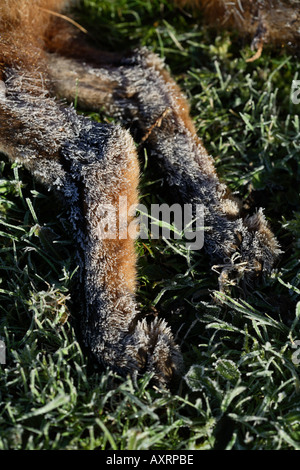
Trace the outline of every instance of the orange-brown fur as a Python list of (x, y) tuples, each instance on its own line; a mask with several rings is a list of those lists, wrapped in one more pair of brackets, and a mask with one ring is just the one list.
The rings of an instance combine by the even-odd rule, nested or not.
[[(138, 316), (139, 312), (134, 297), (136, 286), (136, 254), (133, 239), (126, 233), (134, 218), (132, 214), (119, 214), (118, 201), (120, 195), (126, 197), (128, 207), (137, 205), (138, 199), (139, 168), (135, 146), (128, 132), (114, 127), (90, 122), (53, 100), (55, 86), (50, 71), (51, 62), (49, 54), (54, 52), (82, 58), (98, 64), (109, 57), (111, 63), (120, 61), (120, 55), (111, 55), (95, 51), (77, 37), (76, 30), (56, 16), (54, 12), (61, 12), (66, 3), (62, 0), (9, 0), (0, 3), (0, 76), (1, 83), (0, 108), (0, 123), (1, 129), (0, 148), (12, 160), (18, 159), (41, 181), (58, 193), (66, 204), (78, 249), (82, 306), (82, 334), (85, 344), (97, 361), (124, 374), (129, 372), (135, 374), (142, 370), (153, 372), (156, 382), (162, 384), (168, 382), (172, 374), (181, 364), (180, 355), (169, 328), (164, 321), (155, 320), (149, 325)], [(98, 211), (102, 204), (109, 204), (116, 209), (117, 222), (120, 216), (125, 220), (114, 238), (103, 238), (98, 232), (100, 220)], [(101, 97), (107, 105), (108, 88), (104, 86)], [(99, 91), (94, 79), (95, 95), (99, 101)], [(112, 93), (116, 84), (110, 84)]]
[(208, 229), (205, 248), (212, 257), (218, 259), (222, 272), (220, 276), (221, 288), (229, 275), (239, 278), (245, 274), (270, 270), (279, 251), (277, 242), (274, 238), (261, 211), (243, 220), (238, 205), (230, 196), (228, 189), (219, 181), (212, 158), (207, 152), (197, 134), (189, 112), (188, 103), (158, 57), (143, 49), (127, 55), (104, 53), (88, 45), (65, 20), (59, 18), (53, 13), (63, 11), (66, 2), (62, 0), (7, 0), (0, 2), (0, 148), (13, 161), (17, 159), (37, 178), (61, 196), (66, 205), (77, 245), (80, 270), (79, 282), (83, 300), (81, 309), (83, 338), (85, 343), (97, 361), (124, 373), (152, 372), (157, 383), (166, 384), (171, 378), (172, 374), (181, 370), (181, 357), (170, 330), (164, 321), (156, 319), (149, 323), (141, 319), (134, 295), (136, 287), (136, 255), (132, 237), (123, 238), (134, 218), (128, 214), (125, 224), (119, 227), (122, 236), (106, 239), (99, 236), (100, 208), (109, 203), (120, 217), (118, 204), (119, 196), (126, 196), (128, 206), (137, 204), (139, 172), (136, 149), (129, 132), (120, 127), (96, 123), (76, 114), (73, 109), (56, 100), (56, 95), (72, 102), (75, 97), (83, 108), (96, 109), (103, 108), (141, 133), (141, 142), (148, 146), (150, 156), (159, 165), (175, 196), (183, 203), (205, 204)]
[(218, 28), (229, 28), (237, 30), (242, 35), (246, 35), (252, 37), (252, 45), (256, 48), (259, 44), (266, 43), (275, 44), (281, 46), (298, 46), (300, 39), (300, 17), (299, 4), (294, 0), (266, 0), (258, 2), (257, 0), (176, 0), (176, 3), (182, 6), (189, 6), (202, 11), (207, 23)]

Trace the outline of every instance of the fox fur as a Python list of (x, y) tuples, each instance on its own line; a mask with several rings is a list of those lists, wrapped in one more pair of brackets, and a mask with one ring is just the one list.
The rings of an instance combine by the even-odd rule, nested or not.
[[(126, 126), (137, 129), (144, 136), (151, 158), (157, 162), (177, 201), (205, 205), (205, 223), (208, 227), (204, 247), (211, 257), (221, 267), (220, 287), (223, 288), (228, 277), (234, 279), (270, 270), (280, 250), (261, 209), (251, 216), (242, 219), (239, 205), (219, 179), (215, 171), (213, 158), (208, 154), (197, 134), (189, 112), (188, 104), (181, 91), (167, 72), (161, 59), (143, 48), (126, 55), (104, 53), (87, 44), (70, 24), (54, 15), (67, 8), (67, 2), (60, 0), (0, 0), (0, 149), (13, 161), (18, 160), (40, 181), (60, 196), (67, 209), (77, 245), (80, 273), (79, 280), (82, 302), (80, 315), (83, 341), (96, 361), (121, 373), (137, 375), (146, 371), (152, 373), (157, 384), (165, 385), (182, 370), (182, 358), (169, 327), (162, 318), (149, 322), (141, 318), (135, 297), (136, 283), (136, 254), (132, 237), (102, 239), (97, 232), (103, 204), (111, 204), (118, 212), (117, 201), (119, 196), (127, 196), (128, 205), (137, 205), (138, 199), (139, 168), (135, 144)], [(62, 103), (57, 97), (73, 102), (75, 96), (82, 108), (92, 110), (102, 108), (118, 118), (122, 125), (99, 124), (77, 114), (72, 107)], [(126, 232), (133, 219), (128, 215), (127, 226), (121, 228)]]
[(300, 38), (300, 12), (298, 0), (196, 0), (175, 0), (181, 6), (191, 6), (194, 8), (201, 9), (207, 23), (218, 28), (229, 28), (237, 30), (242, 36), (249, 36), (252, 40), (252, 48), (256, 49), (264, 44), (293, 47), (294, 51), (299, 46)]

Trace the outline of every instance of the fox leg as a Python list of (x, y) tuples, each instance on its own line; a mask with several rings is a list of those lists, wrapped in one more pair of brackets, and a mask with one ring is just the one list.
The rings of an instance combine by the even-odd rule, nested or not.
[[(76, 114), (73, 109), (60, 106), (49, 93), (47, 74), (7, 67), (3, 69), (0, 91), (0, 123), (1, 129), (0, 150), (6, 153), (12, 161), (19, 160), (40, 181), (60, 195), (66, 206), (77, 244), (83, 302), (81, 327), (84, 342), (97, 361), (123, 374), (136, 374), (147, 371), (154, 374), (154, 380), (160, 384), (166, 384), (181, 364), (180, 354), (169, 328), (163, 320), (148, 323), (140, 318), (134, 295), (136, 279), (134, 240), (127, 233), (133, 217), (120, 211), (118, 202), (119, 196), (125, 197), (129, 206), (138, 204), (137, 184), (139, 172), (135, 148), (129, 133), (118, 126), (101, 125)], [(103, 221), (110, 227), (115, 227), (111, 234), (105, 232)]]
[(119, 64), (96, 66), (92, 63), (88, 64), (71, 58), (56, 54), (49, 54), (48, 59), (50, 73), (57, 93), (70, 100), (74, 99), (76, 89), (78, 104), (85, 108), (94, 109), (105, 108), (108, 113), (117, 117), (126, 125), (139, 130), (151, 156), (163, 171), (165, 179), (172, 188), (172, 194), (177, 194), (177, 199), (183, 203), (191, 203), (195, 208), (198, 204), (203, 206), (205, 228), (204, 247), (220, 270), (219, 284), (221, 289), (225, 288), (227, 283), (235, 282), (241, 278), (247, 278), (270, 270), (280, 251), (278, 244), (269, 228), (262, 210), (249, 217), (242, 218), (238, 201), (231, 197), (228, 189), (220, 181), (216, 173), (212, 157), (208, 154), (198, 136), (190, 117), (187, 103), (178, 87), (166, 71), (161, 60), (155, 55), (143, 49), (121, 60)]

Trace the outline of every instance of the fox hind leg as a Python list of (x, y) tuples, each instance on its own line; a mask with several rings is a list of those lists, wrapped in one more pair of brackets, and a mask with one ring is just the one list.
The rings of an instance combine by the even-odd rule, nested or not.
[[(118, 126), (102, 125), (82, 116), (78, 116), (72, 108), (63, 107), (52, 97), (47, 85), (47, 75), (8, 67), (4, 72), (1, 84), (0, 111), (1, 138), (0, 147), (12, 161), (19, 160), (38, 180), (60, 195), (66, 207), (77, 245), (80, 270), (80, 283), (83, 294), (83, 307), (81, 311), (82, 337), (87, 347), (97, 361), (123, 374), (137, 374), (147, 371), (153, 373), (156, 383), (166, 384), (181, 363), (179, 350), (175, 344), (170, 330), (163, 321), (156, 321), (149, 324), (140, 318), (134, 294), (136, 283), (136, 259), (134, 242), (126, 232), (133, 216), (125, 214), (125, 226), (117, 227), (120, 216), (119, 196), (125, 197), (129, 205), (137, 205), (138, 197), (137, 187), (139, 172), (135, 147), (129, 133)], [(115, 216), (116, 228), (122, 228), (122, 238), (117, 231), (111, 236), (104, 236), (100, 229), (103, 216), (103, 209), (111, 209), (110, 217)]]
[(75, 88), (69, 85), (78, 79), (78, 101), (83, 107), (93, 109), (105, 108), (107, 112), (116, 117), (124, 124), (138, 129), (153, 161), (159, 166), (176, 199), (182, 203), (192, 203), (195, 209), (197, 204), (203, 206), (206, 231), (204, 239), (204, 247), (220, 270), (219, 282), (221, 291), (233, 282), (238, 282), (241, 278), (250, 279), (264, 272), (269, 272), (280, 252), (279, 246), (269, 227), (261, 209), (250, 217), (241, 218), (239, 202), (230, 195), (230, 191), (220, 181), (216, 173), (213, 160), (198, 137), (189, 114), (189, 107), (180, 90), (167, 72), (158, 56), (144, 49), (136, 51), (130, 56), (121, 60), (119, 64), (97, 66), (59, 55), (50, 55), (49, 60), (49, 69), (58, 94), (63, 93), (67, 88), (70, 96)]

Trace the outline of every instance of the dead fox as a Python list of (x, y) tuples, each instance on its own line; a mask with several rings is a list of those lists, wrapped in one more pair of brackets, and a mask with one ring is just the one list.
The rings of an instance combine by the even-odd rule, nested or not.
[[(73, 102), (75, 98), (82, 109), (98, 110), (102, 108), (123, 123), (139, 129), (140, 141), (145, 142), (151, 159), (157, 161), (176, 201), (203, 205), (206, 228), (204, 246), (212, 261), (222, 266), (219, 287), (223, 288), (227, 278), (236, 279), (256, 273), (270, 271), (280, 250), (261, 209), (251, 216), (242, 218), (238, 203), (217, 176), (213, 159), (207, 152), (197, 134), (190, 116), (187, 102), (179, 88), (167, 72), (161, 58), (145, 49), (137, 50), (125, 55), (106, 53), (91, 47), (73, 25), (61, 16), (68, 4), (62, 0), (0, 0), (0, 149), (12, 161), (19, 161), (41, 182), (61, 197), (66, 207), (77, 245), (80, 272), (79, 281), (82, 298), (81, 327), (85, 345), (99, 364), (108, 366), (122, 374), (152, 373), (157, 384), (165, 385), (182, 370), (182, 358), (169, 327), (162, 318), (149, 322), (142, 318), (135, 298), (136, 282), (136, 257), (134, 239), (127, 234), (134, 217), (118, 207), (119, 196), (126, 196), (128, 207), (138, 204), (139, 168), (136, 147), (129, 132), (119, 125), (100, 124), (77, 114), (72, 106), (64, 105), (57, 97)], [(117, 227), (118, 237), (103, 237), (98, 234), (103, 216), (103, 207), (114, 207), (118, 219), (126, 222)]]

